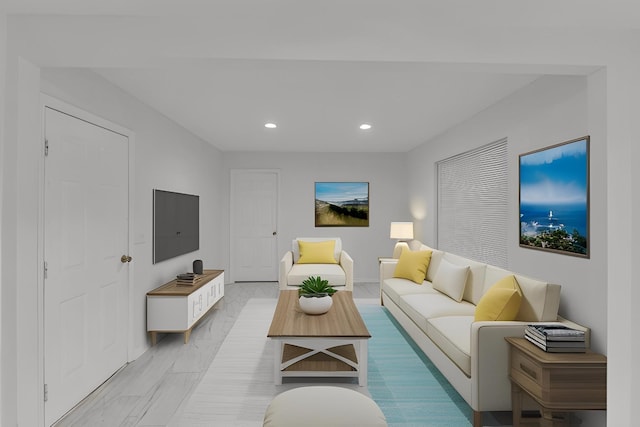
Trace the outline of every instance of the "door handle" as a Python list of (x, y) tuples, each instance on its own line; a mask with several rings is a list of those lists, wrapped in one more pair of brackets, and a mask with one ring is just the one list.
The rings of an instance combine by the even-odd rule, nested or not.
[(122, 255), (120, 260), (121, 260), (122, 263), (128, 263), (132, 261), (132, 256)]
[(275, 231), (271, 234), (274, 236), (278, 235), (277, 234), (277, 232)]

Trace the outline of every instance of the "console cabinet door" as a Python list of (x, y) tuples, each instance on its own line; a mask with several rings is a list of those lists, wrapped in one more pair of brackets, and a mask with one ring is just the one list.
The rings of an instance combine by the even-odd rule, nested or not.
[(147, 299), (148, 314), (147, 319), (147, 331), (183, 331), (190, 327), (189, 316), (192, 312), (189, 308), (188, 297), (172, 296), (161, 297), (155, 296), (148, 296)]
[(189, 327), (193, 325), (199, 318), (202, 315), (204, 306), (203, 305), (204, 293), (205, 287), (204, 287), (189, 295), (188, 300), (188, 306), (189, 310), (188, 317)]

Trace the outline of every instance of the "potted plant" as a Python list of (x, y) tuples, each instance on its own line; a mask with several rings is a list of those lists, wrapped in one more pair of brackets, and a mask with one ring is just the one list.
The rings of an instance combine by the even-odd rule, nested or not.
[(325, 313), (331, 308), (332, 302), (331, 296), (337, 291), (329, 284), (328, 280), (324, 280), (319, 276), (316, 277), (312, 276), (303, 281), (299, 288), (299, 303), (302, 310), (308, 314), (321, 314)]

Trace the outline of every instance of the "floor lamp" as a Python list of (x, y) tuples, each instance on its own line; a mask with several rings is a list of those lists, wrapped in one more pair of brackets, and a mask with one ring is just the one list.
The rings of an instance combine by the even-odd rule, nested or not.
[(403, 248), (409, 249), (407, 241), (413, 239), (413, 222), (392, 222), (390, 229), (390, 238), (397, 240), (393, 253), (393, 258), (399, 258)]

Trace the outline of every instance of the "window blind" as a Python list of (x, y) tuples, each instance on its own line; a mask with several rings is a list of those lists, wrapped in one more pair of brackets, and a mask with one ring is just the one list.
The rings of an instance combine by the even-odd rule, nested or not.
[(437, 162), (437, 240), (439, 249), (497, 266), (507, 268), (508, 189), (507, 171), (507, 138)]

